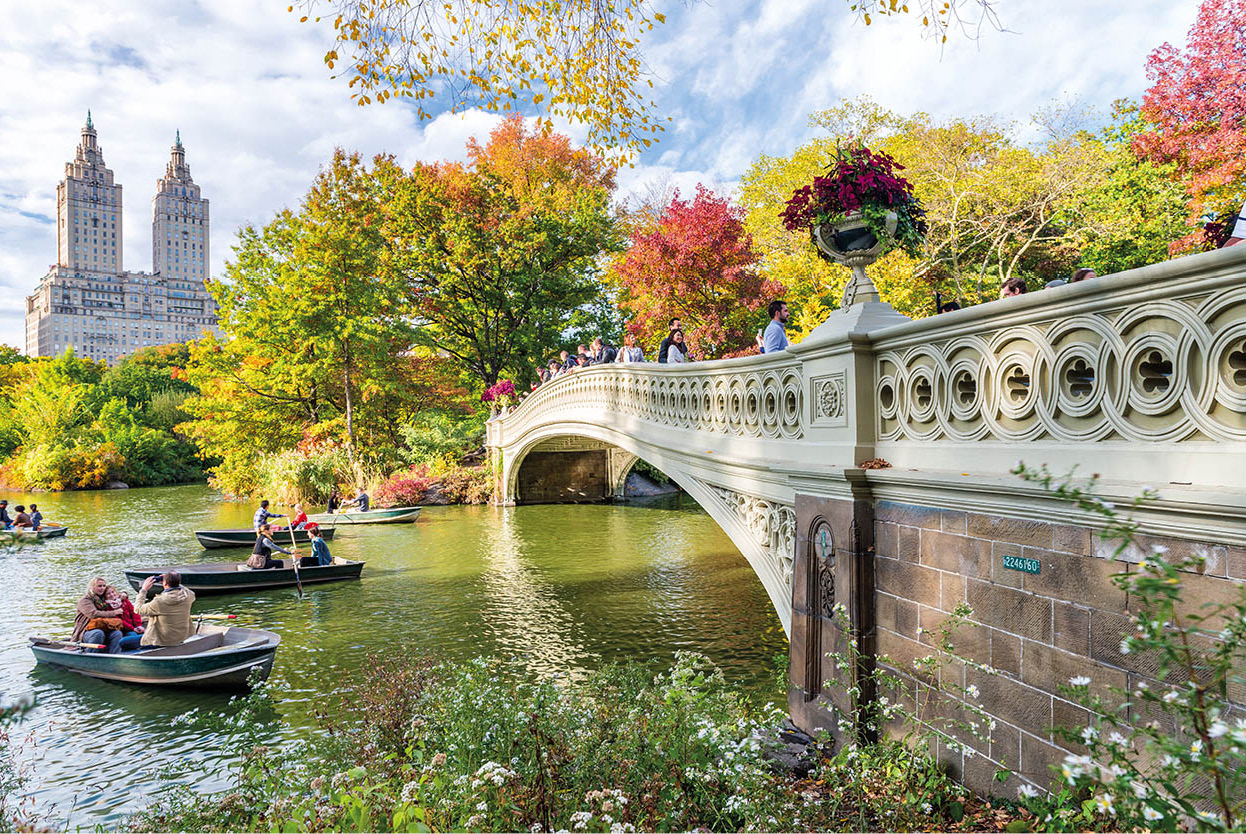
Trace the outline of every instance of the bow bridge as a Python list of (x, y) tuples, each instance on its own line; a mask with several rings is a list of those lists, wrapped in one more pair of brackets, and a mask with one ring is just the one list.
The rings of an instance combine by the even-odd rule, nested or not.
[[(1071, 667), (1142, 674), (1105, 648), (1127, 618), (1127, 602), (1107, 577), (1116, 570), (1091, 518), (1011, 474), (1018, 461), (1101, 476), (1099, 495), (1127, 501), (1149, 484), (1161, 495), (1138, 515), (1147, 541), (1208, 554), (1204, 594), (1228, 594), (1246, 572), (1246, 246), (1238, 246), (919, 320), (909, 320), (858, 287), (857, 302), (835, 313), (803, 341), (778, 354), (684, 365), (632, 364), (586, 368), (543, 385), (515, 409), (492, 417), (487, 427), (499, 503), (605, 500), (620, 496), (627, 472), (641, 458), (661, 470), (692, 496), (730, 536), (761, 580), (791, 640), (793, 716), (808, 726), (828, 723), (836, 701), (824, 655), (836, 638), (831, 606), (842, 602), (866, 651), (901, 659), (927, 653), (919, 633), (964, 601), (974, 609), (973, 651), (1001, 671), (993, 714), (1018, 738), (1012, 751), (1041, 773), (1062, 683)], [(1059, 680), (1023, 666), (1030, 658), (1065, 676)], [(1009, 711), (1018, 699), (1028, 705), (1024, 718)], [(878, 458), (890, 467), (860, 468)]]

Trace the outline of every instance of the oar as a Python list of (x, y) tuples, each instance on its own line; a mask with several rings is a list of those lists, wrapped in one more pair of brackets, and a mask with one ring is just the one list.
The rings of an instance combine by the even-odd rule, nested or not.
[(238, 618), (236, 614), (199, 614), (195, 615), (198, 619), (221, 620), (229, 620)]
[(297, 549), (297, 544), (294, 532), (294, 527), (292, 519), (288, 526), (292, 543), (293, 555), (291, 560), (295, 578), (298, 597), (301, 601), (303, 598), (303, 590), (301, 584), (301, 579), (299, 573), (299, 555)]
[(50, 645), (55, 644), (63, 646), (100, 650), (108, 648), (103, 644), (99, 644), (75, 641), (67, 640), (56, 640), (45, 638), (36, 638), (37, 644), (46, 645)]

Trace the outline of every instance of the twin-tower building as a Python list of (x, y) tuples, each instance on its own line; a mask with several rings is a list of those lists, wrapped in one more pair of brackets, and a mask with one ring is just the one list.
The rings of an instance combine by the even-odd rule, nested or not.
[(74, 159), (66, 164), (65, 176), (57, 188), (57, 260), (27, 300), (25, 324), (26, 353), (31, 356), (54, 356), (71, 347), (80, 356), (115, 364), (120, 358), (148, 346), (188, 341), (217, 328), (216, 305), (205, 285), (210, 276), (210, 206), (192, 179), (179, 131), (163, 176), (159, 179), (152, 203), (152, 272), (128, 272), (123, 266), (122, 186), (114, 181), (113, 171), (106, 166), (89, 112)]

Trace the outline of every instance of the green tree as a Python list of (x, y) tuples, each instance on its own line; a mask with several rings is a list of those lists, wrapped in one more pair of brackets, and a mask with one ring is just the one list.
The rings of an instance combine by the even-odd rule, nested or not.
[(522, 382), (532, 379), (534, 365), (576, 335), (575, 325), (602, 323), (600, 313), (605, 288), (600, 278), (599, 258), (618, 246), (617, 232), (607, 206), (615, 171), (600, 159), (571, 145), (568, 137), (526, 130), (522, 120), (513, 116), (493, 131), (487, 144), (469, 143), (469, 163), (419, 164), (400, 187), (388, 217), (387, 236), (402, 243), (399, 260), (408, 279), (414, 310), (424, 324), (417, 333), (421, 343), (455, 358), (490, 386), (507, 373)]

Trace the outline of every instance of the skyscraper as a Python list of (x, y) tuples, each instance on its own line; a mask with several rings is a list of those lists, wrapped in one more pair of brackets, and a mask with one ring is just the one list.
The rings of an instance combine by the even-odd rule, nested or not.
[(209, 206), (191, 177), (179, 131), (153, 201), (153, 273), (127, 272), (123, 270), (122, 190), (107, 165), (89, 112), (73, 161), (66, 164), (65, 177), (57, 188), (58, 259), (26, 302), (26, 354), (33, 356), (56, 356), (71, 346), (79, 355), (111, 363), (143, 347), (185, 341), (217, 328), (215, 304), (205, 284), (209, 277)]

